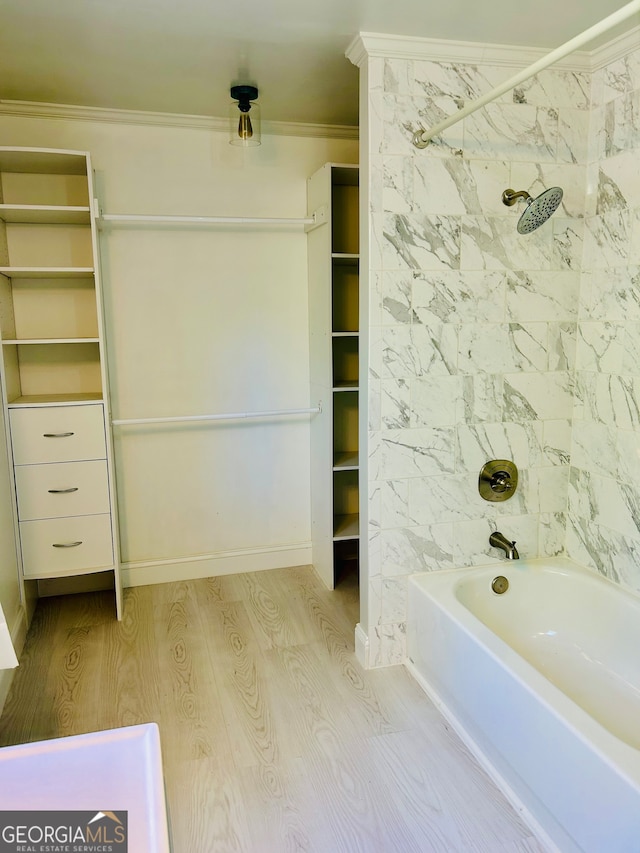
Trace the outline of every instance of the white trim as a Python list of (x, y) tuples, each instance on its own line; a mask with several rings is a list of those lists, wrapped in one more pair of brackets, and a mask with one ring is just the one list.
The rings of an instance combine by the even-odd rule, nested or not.
[[(347, 49), (345, 56), (355, 65), (359, 66), (368, 57), (391, 58), (407, 60), (425, 60), (482, 65), (508, 66), (517, 68), (524, 67), (547, 55), (550, 50), (497, 44), (484, 44), (472, 42), (446, 40), (363, 32), (356, 36)], [(571, 57), (556, 64), (564, 70), (581, 72), (590, 71), (592, 67), (589, 53), (580, 51), (574, 53)]]
[[(16, 100), (0, 100), (0, 115), (110, 123), (201, 129), (215, 132), (228, 133), (228, 119), (196, 115), (166, 113), (160, 112), (128, 110)], [(356, 126), (334, 125), (294, 122), (262, 121), (262, 134), (267, 135), (340, 139), (358, 139), (360, 129)]]
[[(479, 43), (364, 32), (355, 36), (344, 54), (358, 68), (369, 57), (411, 60), (420, 60), (502, 66), (521, 68), (533, 63), (550, 53), (549, 49), (508, 45)], [(554, 66), (565, 71), (586, 72), (595, 71), (625, 56), (633, 50), (640, 48), (640, 26), (637, 26), (590, 51), (586, 50), (575, 51), (572, 55), (556, 62)]]
[(159, 224), (166, 223), (225, 224), (277, 225), (316, 225), (315, 216), (308, 218), (242, 217), (186, 215), (162, 215), (140, 214), (107, 214), (101, 213), (97, 216), (101, 222), (140, 223)]
[(640, 25), (611, 40), (604, 45), (593, 50), (590, 55), (592, 62), (592, 71), (598, 70), (617, 60), (622, 58), (640, 47)]
[(123, 562), (121, 569), (124, 587), (130, 587), (194, 579), (297, 566), (311, 564), (311, 542), (254, 549), (247, 549), (173, 558), (164, 560)]
[(254, 419), (280, 417), (303, 414), (317, 414), (322, 412), (321, 404), (315, 407), (281, 410), (275, 410), (255, 412), (246, 412), (168, 417), (156, 417), (132, 419), (112, 419), (112, 426), (143, 424), (175, 423), (248, 419)]
[(370, 668), (370, 646), (368, 636), (360, 623), (358, 623), (355, 628), (355, 654), (358, 661), (364, 669)]

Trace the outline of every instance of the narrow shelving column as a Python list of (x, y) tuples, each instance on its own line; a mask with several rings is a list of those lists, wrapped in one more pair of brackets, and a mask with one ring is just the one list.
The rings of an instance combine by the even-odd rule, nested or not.
[(358, 249), (358, 167), (353, 165), (326, 164), (308, 180), (309, 215), (321, 210), (325, 215), (315, 217), (322, 223), (309, 229), (309, 309), (311, 398), (323, 400), (323, 413), (312, 422), (311, 439), (312, 538), (314, 566), (329, 588), (333, 588), (344, 566), (358, 559), (359, 528), (358, 513), (358, 372), (359, 368), (358, 299), (359, 256)]

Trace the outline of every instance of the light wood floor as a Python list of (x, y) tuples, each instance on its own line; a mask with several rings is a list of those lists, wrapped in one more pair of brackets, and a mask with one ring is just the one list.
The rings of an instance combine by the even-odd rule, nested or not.
[(41, 600), (0, 723), (0, 746), (153, 721), (159, 723), (174, 853), (288, 853), (294, 851), (341, 853), (544, 853), (541, 847), (403, 667), (364, 671), (356, 661), (353, 647), (354, 627), (358, 619), (356, 586), (346, 578), (334, 593), (326, 591), (310, 567), (297, 568), (128, 589), (123, 622), (115, 621), (110, 593)]

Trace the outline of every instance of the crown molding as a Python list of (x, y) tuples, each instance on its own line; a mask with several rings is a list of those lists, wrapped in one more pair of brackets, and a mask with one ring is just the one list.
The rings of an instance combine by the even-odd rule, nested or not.
[[(355, 65), (359, 67), (370, 57), (410, 60), (424, 60), (481, 65), (511, 66), (516, 68), (525, 67), (548, 55), (552, 50), (506, 45), (444, 40), (363, 32), (355, 36), (344, 54)], [(587, 72), (598, 70), (640, 48), (640, 25), (591, 51), (579, 50), (558, 61), (554, 66), (568, 71)]]
[[(481, 65), (509, 66), (516, 68), (525, 67), (548, 55), (551, 51), (545, 49), (496, 44), (488, 44), (404, 36), (397, 36), (364, 32), (358, 34), (352, 41), (344, 55), (355, 65), (361, 66), (367, 57), (391, 58), (409, 60), (424, 60)], [(572, 55), (557, 62), (556, 66), (566, 70), (583, 72), (592, 70), (590, 54), (584, 51), (576, 51)]]
[(627, 32), (613, 39), (590, 53), (593, 71), (598, 70), (627, 55), (640, 47), (640, 26), (637, 26)]
[[(228, 133), (228, 119), (204, 116), (144, 111), (125, 110), (13, 100), (0, 100), (0, 115), (64, 120), (181, 128), (202, 129), (215, 132)], [(271, 135), (316, 138), (347, 139), (358, 140), (360, 129), (356, 126), (332, 125), (290, 122), (262, 121), (262, 135)]]
[(362, 66), (369, 55), (367, 48), (364, 41), (365, 33), (360, 33), (352, 39), (345, 52), (345, 56), (352, 62), (352, 64), (359, 68)]

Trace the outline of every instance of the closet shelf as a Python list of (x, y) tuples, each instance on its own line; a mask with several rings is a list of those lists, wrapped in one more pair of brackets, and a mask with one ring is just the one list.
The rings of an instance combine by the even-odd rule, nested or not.
[(336, 541), (359, 538), (359, 518), (358, 514), (348, 514), (334, 517), (334, 529), (333, 540)]
[(337, 264), (342, 263), (349, 265), (356, 265), (359, 260), (360, 255), (356, 253), (332, 253), (331, 256), (333, 262)]
[(357, 450), (353, 451), (338, 451), (334, 452), (333, 471), (356, 470), (359, 468), (359, 455)]
[(90, 276), (94, 274), (94, 267), (0, 267), (0, 273), (11, 278), (77, 278)]
[(89, 343), (98, 343), (100, 338), (94, 337), (75, 337), (73, 338), (50, 338), (28, 339), (9, 339), (1, 341), (3, 345), (37, 345)]
[(0, 171), (35, 174), (49, 175), (72, 175), (85, 176), (87, 172), (87, 160), (86, 153), (69, 151), (60, 149), (20, 148), (16, 149), (2, 146), (0, 150)]
[(0, 219), (6, 223), (35, 224), (90, 224), (90, 208), (86, 206), (60, 206), (38, 205), (22, 205), (0, 204)]
[(52, 404), (61, 405), (72, 405), (80, 403), (103, 401), (103, 393), (78, 393), (76, 394), (57, 394), (35, 395), (23, 395), (7, 402), (8, 408), (19, 408), (23, 406), (36, 407), (41, 406), (46, 407)]

